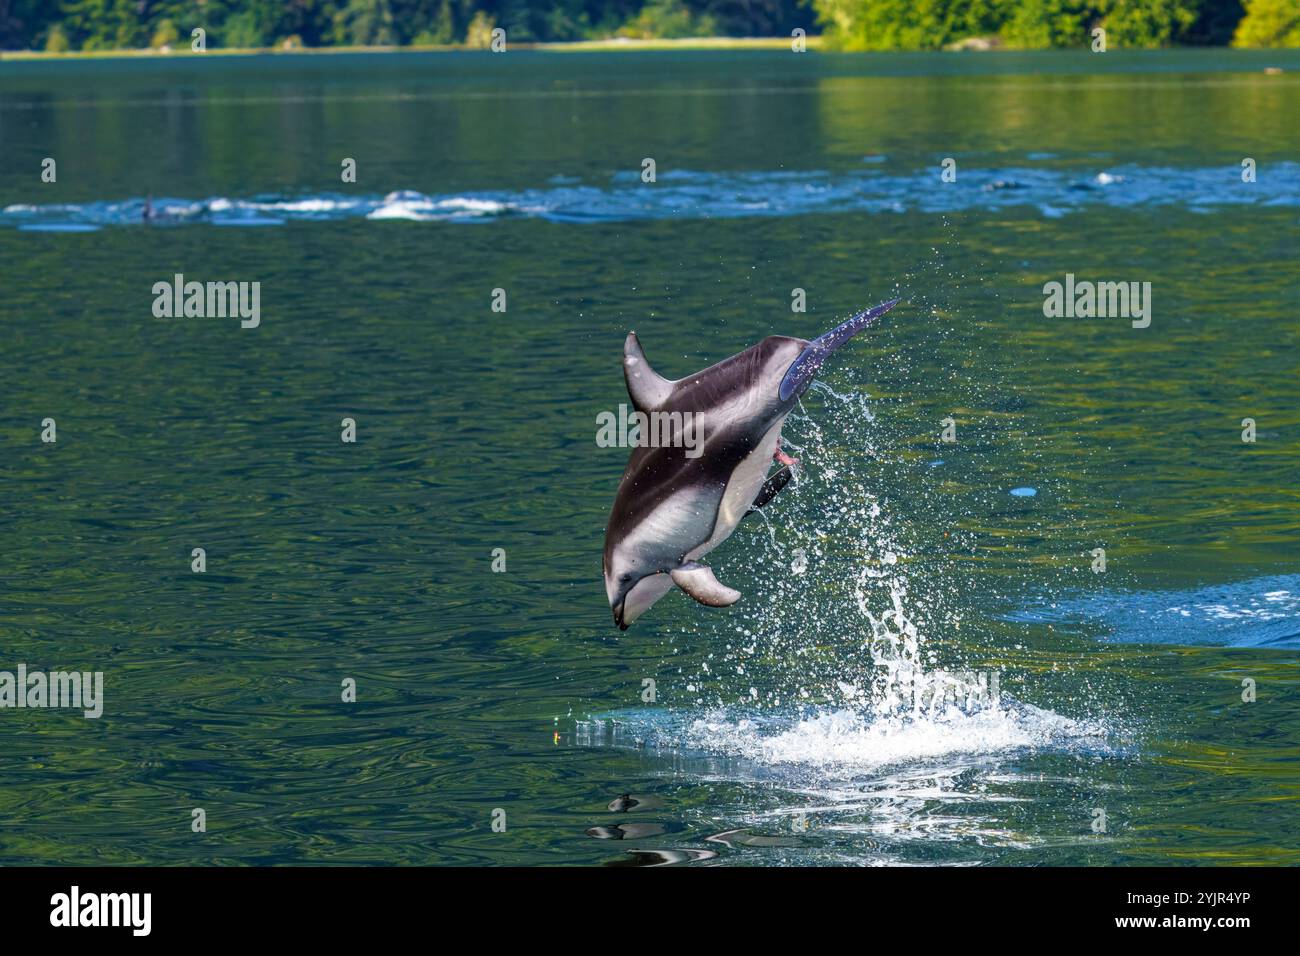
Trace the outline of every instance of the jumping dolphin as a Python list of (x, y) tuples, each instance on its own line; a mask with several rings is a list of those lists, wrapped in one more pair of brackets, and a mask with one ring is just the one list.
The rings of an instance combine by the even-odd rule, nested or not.
[[(764, 506), (789, 482), (794, 461), (780, 450), (781, 425), (828, 356), (900, 300), (892, 300), (860, 313), (813, 341), (774, 335), (708, 369), (673, 382), (661, 376), (648, 364), (635, 331), (628, 334), (624, 348), (624, 373), (631, 401), (640, 416), (638, 446), (632, 451), (607, 524), (603, 564), (606, 588), (615, 623), (624, 630), (676, 584), (696, 601), (712, 608), (728, 606), (740, 599), (741, 593), (720, 583), (698, 559), (728, 539), (745, 513)], [(785, 466), (768, 478), (767, 473), (773, 459)]]

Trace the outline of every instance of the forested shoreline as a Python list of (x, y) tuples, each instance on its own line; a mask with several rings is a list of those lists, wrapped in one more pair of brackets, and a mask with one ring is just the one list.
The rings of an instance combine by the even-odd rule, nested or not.
[(1300, 46), (1300, 0), (554, 0), (545, 4), (520, 0), (0, 0), (0, 49), (59, 52), (189, 48), (192, 32), (201, 27), (207, 48), (319, 48), (353, 46), (487, 46), (499, 26), (514, 43), (597, 40), (789, 36), (796, 28), (821, 37), (825, 48), (855, 50), (928, 50), (970, 45), (1024, 49), (1085, 47), (1094, 28), (1104, 28), (1109, 48), (1145, 48), (1177, 45)]

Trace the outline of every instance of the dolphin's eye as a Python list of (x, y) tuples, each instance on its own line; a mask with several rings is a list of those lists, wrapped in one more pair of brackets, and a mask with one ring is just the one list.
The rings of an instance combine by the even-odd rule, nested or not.
[(631, 580), (633, 576), (629, 573), (624, 573), (626, 574), (621, 575), (619, 581), (626, 582)]

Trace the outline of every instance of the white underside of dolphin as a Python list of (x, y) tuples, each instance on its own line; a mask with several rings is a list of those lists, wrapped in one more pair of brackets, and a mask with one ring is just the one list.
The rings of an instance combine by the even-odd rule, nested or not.
[[(629, 624), (676, 585), (700, 604), (712, 607), (725, 607), (735, 603), (742, 597), (742, 593), (719, 582), (708, 567), (695, 563), (723, 543), (732, 534), (755, 500), (766, 479), (779, 439), (784, 416), (769, 431), (758, 448), (743, 460), (728, 482), (717, 510), (712, 533), (707, 541), (685, 552), (683, 564), (669, 572), (656, 573), (643, 578), (629, 593), (624, 622)], [(647, 534), (670, 532), (675, 524), (674, 517), (684, 514), (696, 514), (708, 507), (702, 502), (689, 502), (691, 492), (683, 490), (681, 499), (667, 501), (659, 513), (648, 519), (642, 531)], [(626, 543), (627, 547), (636, 548), (635, 540)]]

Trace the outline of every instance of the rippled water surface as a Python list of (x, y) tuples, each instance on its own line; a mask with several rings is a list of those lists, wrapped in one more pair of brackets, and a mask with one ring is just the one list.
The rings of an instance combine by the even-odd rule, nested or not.
[[(0, 863), (1151, 864), (1300, 863), (1300, 574), (1300, 334), (1300, 54), (1213, 53), (1015, 55), (545, 54), (514, 52), (4, 63), (0, 88), (0, 410), (0, 669), (104, 671), (105, 714), (0, 708)], [(613, 628), (601, 578), (603, 528), (627, 451), (596, 446), (596, 415), (622, 403), (621, 341), (633, 327), (660, 372), (681, 378), (774, 333), (813, 337), (857, 309), (895, 296), (904, 302), (837, 356), (784, 428), (800, 479), (709, 558), (720, 579), (746, 595), (730, 610), (708, 610), (672, 593), (624, 634)], [(237, 318), (155, 318), (153, 288), (175, 276), (261, 282), (261, 325), (243, 330)], [(1151, 282), (1151, 320), (1045, 317), (1043, 284), (1082, 280)], [(357, 443), (340, 442), (341, 419), (357, 421)], [(206, 549), (207, 572), (190, 572), (193, 548)], [(808, 312), (791, 312), (793, 288), (806, 289)], [(44, 158), (57, 160), (57, 183), (40, 181)], [(357, 183), (339, 181), (344, 158), (356, 160)]]

